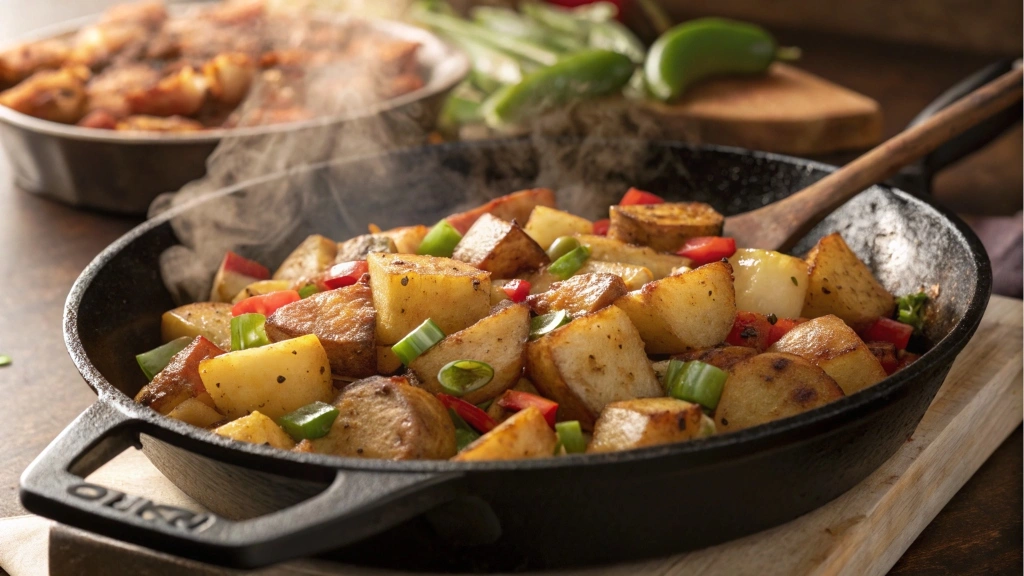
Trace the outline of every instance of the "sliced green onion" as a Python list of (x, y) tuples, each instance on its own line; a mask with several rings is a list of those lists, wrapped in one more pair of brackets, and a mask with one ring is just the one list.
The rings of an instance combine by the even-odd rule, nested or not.
[(491, 381), (494, 375), (493, 369), (488, 363), (472, 360), (455, 360), (442, 367), (437, 376), (442, 388), (448, 393), (455, 396), (461, 396), (466, 393), (479, 389)]
[(548, 249), (547, 254), (552, 262), (556, 261), (573, 250), (581, 246), (581, 244), (577, 238), (569, 236), (563, 236), (554, 240), (554, 241)]
[(392, 347), (392, 352), (407, 366), (420, 355), (441, 341), (445, 336), (444, 332), (431, 319), (427, 319), (423, 323)]
[(559, 448), (564, 448), (566, 452), (570, 454), (577, 453), (583, 453), (586, 449), (586, 441), (583, 435), (581, 427), (578, 421), (571, 421), (559, 422), (555, 424), (555, 430), (557, 438), (556, 453), (560, 452)]
[(0, 355), (0, 367), (3, 367), (8, 366), (12, 364), (12, 359), (10, 356), (6, 355)]
[(296, 440), (320, 438), (328, 434), (335, 420), (339, 414), (339, 410), (335, 406), (317, 401), (300, 408), (281, 417), (278, 422), (285, 431)]
[(455, 426), (455, 435), (457, 446), (457, 451), (461, 451), (468, 445), (480, 437), (480, 434), (476, 431), (454, 410), (449, 407), (448, 412)]
[(152, 381), (156, 374), (165, 368), (172, 358), (192, 342), (192, 338), (186, 337), (180, 337), (165, 344), (142, 354), (136, 356), (137, 361), (148, 380)]
[(568, 323), (572, 320), (571, 316), (564, 310), (557, 311), (535, 317), (531, 319), (530, 334), (530, 339), (534, 340), (543, 336)]
[(422, 241), (417, 251), (418, 255), (427, 255), (439, 257), (451, 257), (457, 244), (461, 241), (462, 235), (446, 220), (441, 220), (429, 231)]
[(314, 284), (309, 284), (302, 287), (298, 291), (300, 298), (304, 299), (315, 294), (319, 292), (318, 287)]
[(486, 412), (494, 402), (496, 398), (491, 398), (481, 403), (476, 405), (477, 407)]
[(570, 251), (553, 262), (548, 268), (548, 272), (562, 280), (566, 280), (578, 271), (586, 262), (590, 256), (590, 248), (586, 246), (579, 246)]
[(666, 377), (666, 388), (669, 396), (682, 400), (699, 404), (712, 410), (717, 406), (728, 375), (725, 371), (706, 363), (698, 361), (683, 362), (675, 359), (670, 362)]
[(266, 316), (254, 312), (233, 317), (230, 324), (231, 338), (231, 351), (237, 351), (271, 344), (264, 327)]
[(920, 333), (923, 326), (923, 307), (929, 297), (923, 292), (919, 292), (897, 298), (897, 303), (898, 313), (896, 318), (899, 322), (913, 326), (915, 333)]

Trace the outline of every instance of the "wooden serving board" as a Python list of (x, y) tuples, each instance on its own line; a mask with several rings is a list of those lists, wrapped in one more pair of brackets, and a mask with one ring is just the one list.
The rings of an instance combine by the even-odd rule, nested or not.
[(866, 149), (881, 141), (883, 133), (882, 111), (875, 100), (790, 65), (775, 63), (764, 77), (752, 78), (736, 77), (715, 79), (698, 84), (688, 91), (679, 102), (668, 104), (653, 102), (644, 104), (645, 112), (653, 116), (666, 135), (703, 143), (729, 145), (796, 155), (817, 155), (846, 150)]
[[(678, 556), (639, 563), (546, 574), (608, 576), (633, 574), (692, 575), (884, 574), (966, 481), (1023, 420), (1022, 369), (1024, 362), (1021, 301), (995, 296), (991, 302), (977, 334), (961, 354), (912, 438), (885, 464), (856, 487), (834, 501), (787, 524), (736, 541)], [(49, 564), (51, 574), (101, 572), (112, 575), (143, 573), (153, 575), (188, 573), (222, 576), (238, 572), (180, 560), (55, 524), (50, 533)], [(89, 481), (165, 503), (201, 511), (200, 507), (162, 477), (142, 454), (131, 449), (90, 476)], [(292, 575), (312, 574), (375, 575), (396, 573), (303, 560), (263, 570), (257, 574)]]

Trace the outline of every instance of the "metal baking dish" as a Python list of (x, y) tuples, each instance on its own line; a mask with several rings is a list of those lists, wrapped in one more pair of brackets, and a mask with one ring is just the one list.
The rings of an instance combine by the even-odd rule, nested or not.
[[(152, 200), (161, 193), (175, 191), (206, 173), (206, 160), (223, 139), (257, 140), (287, 133), (299, 138), (319, 138), (346, 123), (360, 121), (401, 122), (403, 126), (416, 125), (421, 129), (404, 131), (409, 140), (392, 142), (395, 146), (423, 144), (422, 138), (433, 126), (446, 94), (468, 74), (469, 66), (466, 57), (446, 44), (431, 32), (399, 22), (373, 19), (358, 19), (374, 29), (397, 38), (418, 42), (422, 45), (417, 56), (427, 83), (423, 88), (359, 111), (300, 122), (248, 128), (210, 130), (189, 134), (124, 133), (66, 125), (34, 118), (0, 106), (0, 145), (7, 152), (17, 187), (70, 205), (128, 214), (145, 214)], [(93, 16), (41, 29), (20, 42), (68, 35), (97, 19)], [(328, 158), (301, 158), (306, 164)], [(171, 12), (189, 7), (178, 5)]]

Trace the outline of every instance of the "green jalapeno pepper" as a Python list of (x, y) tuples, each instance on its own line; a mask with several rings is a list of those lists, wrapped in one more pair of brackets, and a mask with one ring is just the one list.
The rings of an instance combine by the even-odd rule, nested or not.
[(717, 75), (752, 74), (764, 73), (774, 60), (790, 60), (798, 57), (799, 51), (793, 48), (779, 48), (773, 36), (761, 27), (752, 24), (717, 18), (702, 18), (681, 24), (664, 33), (652, 46), (645, 61), (644, 72), (647, 88), (652, 95), (660, 100), (667, 101), (677, 98), (688, 88), (700, 80)]

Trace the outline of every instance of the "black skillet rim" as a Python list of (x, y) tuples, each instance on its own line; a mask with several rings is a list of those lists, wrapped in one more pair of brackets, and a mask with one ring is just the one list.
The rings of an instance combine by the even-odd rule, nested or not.
[[(226, 449), (232, 453), (232, 462), (245, 466), (272, 462), (296, 472), (310, 469), (374, 471), (383, 473), (420, 472), (440, 473), (515, 470), (551, 470), (577, 466), (626, 465), (675, 457), (696, 456), (709, 463), (742, 455), (774, 443), (794, 443), (821, 433), (830, 424), (841, 425), (877, 409), (876, 405), (901, 392), (904, 387), (916, 384), (920, 375), (960, 351), (980, 323), (991, 293), (992, 273), (987, 254), (977, 236), (954, 214), (904, 191), (884, 185), (877, 186), (920, 208), (931, 209), (950, 222), (971, 251), (978, 274), (976, 287), (964, 315), (947, 335), (907, 368), (867, 389), (827, 405), (794, 416), (736, 432), (685, 442), (604, 454), (573, 455), (559, 458), (488, 462), (408, 461), (350, 458), (318, 454), (283, 451), (264, 446), (238, 442), (166, 417), (138, 404), (111, 384), (89, 360), (78, 334), (77, 312), (85, 292), (101, 269), (125, 247), (154, 228), (206, 201), (291, 174), (317, 170), (327, 166), (366, 160), (359, 157), (318, 163), (268, 175), (233, 185), (169, 210), (135, 227), (103, 250), (83, 271), (73, 285), (65, 304), (63, 323), (65, 344), (79, 372), (98, 396), (98, 402), (108, 403), (131, 419), (148, 425), (142, 432), (166, 440), (183, 448), (217, 459)], [(791, 156), (724, 146), (694, 145), (668, 140), (652, 140), (646, 144), (754, 158), (828, 172), (836, 170), (836, 166)], [(469, 146), (482, 149), (504, 146), (522, 139), (493, 139), (469, 143), (457, 142), (401, 150), (384, 155), (403, 155), (426, 151), (441, 155), (447, 150)]]

